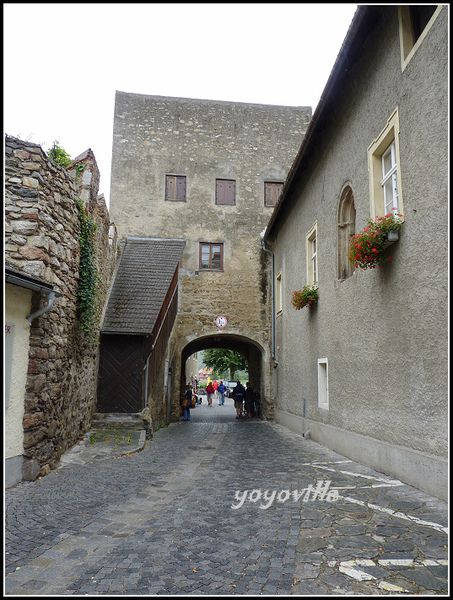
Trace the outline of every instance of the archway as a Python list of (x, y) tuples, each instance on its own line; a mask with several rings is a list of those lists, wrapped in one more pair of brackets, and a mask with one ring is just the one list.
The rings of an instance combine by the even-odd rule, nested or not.
[(195, 353), (210, 348), (220, 348), (229, 349), (240, 353), (246, 358), (248, 365), (249, 380), (254, 390), (260, 394), (262, 405), (262, 413), (265, 417), (268, 413), (265, 395), (264, 367), (265, 353), (264, 349), (256, 342), (243, 336), (232, 334), (224, 334), (220, 335), (210, 335), (197, 338), (188, 343), (183, 349), (181, 354), (180, 383), (180, 388), (182, 391), (187, 383), (185, 380), (185, 364), (188, 358)]

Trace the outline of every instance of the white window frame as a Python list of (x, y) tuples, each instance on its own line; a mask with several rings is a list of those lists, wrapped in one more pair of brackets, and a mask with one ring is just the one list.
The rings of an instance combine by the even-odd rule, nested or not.
[(327, 410), (329, 409), (329, 393), (328, 370), (328, 358), (318, 358), (317, 362), (318, 372), (318, 407)]
[[(393, 207), (398, 209), (393, 212), (404, 216), (404, 210), (401, 183), (401, 175), (399, 145), (399, 116), (397, 107), (388, 120), (386, 125), (377, 137), (368, 148), (368, 161), (370, 188), (370, 218), (382, 217), (391, 212)], [(384, 194), (388, 195), (383, 186), (389, 182), (392, 188), (393, 200), (392, 206), (385, 199)], [(384, 170), (383, 163), (389, 152), (393, 163), (391, 168), (387, 169), (384, 177)], [(389, 211), (385, 210), (387, 206), (391, 207)]]
[[(392, 214), (392, 210), (396, 209), (393, 214), (399, 214), (398, 197), (397, 172), (396, 153), (396, 148), (395, 141), (392, 142), (382, 155), (381, 159), (382, 167), (382, 176), (381, 185), (383, 189), (384, 205), (384, 210), (385, 214)], [(386, 163), (388, 162), (387, 158), (390, 158), (390, 165), (387, 169)]]
[(306, 235), (306, 245), (307, 267), (307, 284), (310, 286), (317, 286), (319, 281), (318, 264), (318, 244), (317, 221)]

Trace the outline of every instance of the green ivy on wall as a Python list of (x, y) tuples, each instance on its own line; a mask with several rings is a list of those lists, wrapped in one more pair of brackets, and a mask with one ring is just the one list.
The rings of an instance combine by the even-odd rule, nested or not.
[(80, 329), (92, 339), (94, 339), (94, 330), (96, 323), (97, 312), (96, 308), (97, 300), (97, 284), (99, 279), (96, 267), (94, 261), (94, 234), (96, 229), (96, 225), (92, 218), (88, 215), (84, 207), (83, 203), (80, 199), (76, 201), (78, 210), (81, 228), (80, 239), (80, 255), (79, 276), (77, 298), (77, 307)]

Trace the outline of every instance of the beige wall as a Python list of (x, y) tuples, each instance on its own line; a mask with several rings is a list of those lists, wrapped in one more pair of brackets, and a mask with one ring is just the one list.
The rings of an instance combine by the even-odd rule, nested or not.
[(6, 463), (6, 483), (12, 485), (22, 479), (22, 463), (24, 432), (23, 427), (25, 385), (27, 377), (30, 325), (26, 319), (30, 313), (32, 291), (12, 285), (6, 283), (5, 294), (5, 325), (13, 324), (13, 333), (6, 333), (12, 336), (12, 357), (5, 355), (5, 364), (11, 364), (9, 390), (8, 407), (5, 412), (4, 429), (4, 447)]

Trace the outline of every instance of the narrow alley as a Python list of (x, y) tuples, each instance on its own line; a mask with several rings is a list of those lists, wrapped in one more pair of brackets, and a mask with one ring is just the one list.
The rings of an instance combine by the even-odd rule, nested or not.
[(65, 456), (61, 467), (35, 482), (23, 482), (5, 491), (6, 531), (6, 561), (5, 594), (10, 595), (339, 595), (448, 594), (447, 504), (398, 481), (349, 460), (274, 423), (251, 419), (236, 420), (232, 399), (208, 408), (205, 396), (201, 405), (191, 411), (191, 421), (176, 423), (157, 431), (140, 452), (127, 451), (118, 457), (119, 448), (100, 440), (77, 447)]

